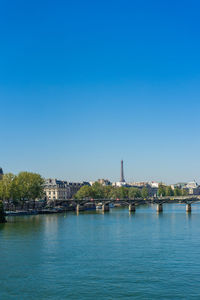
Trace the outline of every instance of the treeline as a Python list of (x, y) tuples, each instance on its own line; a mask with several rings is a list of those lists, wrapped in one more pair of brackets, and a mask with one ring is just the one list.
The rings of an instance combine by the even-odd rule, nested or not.
[(171, 186), (167, 186), (160, 184), (158, 190), (158, 196), (164, 196), (162, 197), (169, 196), (184, 196), (188, 195), (188, 191), (186, 189), (182, 189), (177, 187), (174, 189), (171, 188)]
[(104, 186), (97, 182), (95, 182), (92, 186), (88, 186), (88, 185), (81, 187), (79, 191), (75, 194), (75, 198), (78, 199), (92, 198), (97, 199), (118, 199), (116, 198), (122, 199), (147, 198), (149, 195), (149, 191), (147, 187), (143, 187), (142, 189), (131, 187), (130, 188), (126, 187), (122, 187)]
[[(145, 186), (141, 189), (134, 187), (122, 187), (104, 186), (97, 182), (95, 182), (92, 186), (88, 186), (88, 185), (81, 187), (79, 191), (73, 196), (77, 199), (93, 198), (96, 199), (129, 199), (142, 198), (144, 199), (150, 197), (151, 193), (150, 192), (150, 186), (149, 188)], [(165, 186), (161, 184), (160, 183), (158, 190), (158, 196), (183, 196), (188, 194), (189, 193), (185, 190), (178, 188), (172, 189), (171, 186)]]
[(15, 175), (11, 173), (5, 174), (0, 182), (0, 200), (5, 201), (11, 201), (14, 203), (22, 203), (26, 201), (33, 200), (35, 201), (38, 197), (39, 198), (43, 197), (44, 193), (44, 180), (39, 174), (28, 172), (21, 172), (17, 175)]

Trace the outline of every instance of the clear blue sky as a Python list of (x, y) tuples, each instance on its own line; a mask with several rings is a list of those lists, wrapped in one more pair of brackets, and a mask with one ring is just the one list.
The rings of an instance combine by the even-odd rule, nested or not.
[(0, 141), (0, 164), (6, 172), (17, 172), (24, 170), (38, 172), (47, 177), (54, 177), (74, 181), (104, 178), (118, 181), (120, 174), (120, 160), (124, 158), (125, 174), (126, 180), (161, 180), (169, 183), (196, 179), (200, 183), (200, 38), (199, 1), (163, 1), (131, 0), (99, 1), (53, 0), (18, 1), (0, 0), (0, 34), (1, 38), (0, 57), (0, 118), (1, 122)]

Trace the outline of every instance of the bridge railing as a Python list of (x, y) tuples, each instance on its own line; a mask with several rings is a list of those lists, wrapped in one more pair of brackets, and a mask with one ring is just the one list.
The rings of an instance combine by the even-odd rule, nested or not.
[(72, 203), (93, 202), (93, 203), (102, 202), (116, 203), (125, 202), (156, 202), (154, 203), (161, 201), (159, 202), (175, 201), (173, 202), (186, 201), (200, 201), (200, 195), (190, 195), (186, 196), (172, 196), (158, 197), (138, 198), (119, 198), (115, 199), (103, 198), (93, 199), (93, 198), (73, 199), (62, 199), (54, 200), (58, 202)]

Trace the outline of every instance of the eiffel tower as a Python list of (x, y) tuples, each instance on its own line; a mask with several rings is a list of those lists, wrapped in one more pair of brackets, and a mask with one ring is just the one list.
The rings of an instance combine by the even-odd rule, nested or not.
[(124, 175), (123, 161), (122, 159), (121, 162), (121, 177), (120, 182), (125, 182)]

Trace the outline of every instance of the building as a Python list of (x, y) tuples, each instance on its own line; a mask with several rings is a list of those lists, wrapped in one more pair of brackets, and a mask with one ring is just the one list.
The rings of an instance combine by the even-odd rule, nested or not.
[(194, 189), (198, 187), (198, 185), (196, 181), (194, 179), (194, 181), (187, 183), (186, 188), (193, 188)]
[(196, 181), (194, 179), (194, 181), (187, 183), (182, 182), (175, 184), (171, 185), (171, 187), (174, 191), (177, 187), (178, 188), (186, 192), (186, 194), (193, 195), (200, 195), (200, 187)]
[(144, 187), (149, 183), (147, 182), (133, 182), (129, 183), (131, 186), (141, 188), (139, 187)]
[(4, 179), (3, 178), (3, 170), (0, 166), (0, 180)]
[(111, 184), (111, 182), (107, 179), (98, 179), (98, 181), (97, 182), (104, 186), (112, 185)]
[(44, 192), (45, 192), (47, 201), (64, 200), (71, 199), (82, 186), (88, 184), (87, 182), (77, 183), (70, 182), (58, 180), (56, 179), (48, 179), (45, 181)]
[(93, 186), (96, 182), (102, 184), (100, 185), (106, 186), (111, 185), (111, 182), (107, 179), (99, 179), (96, 181), (91, 181), (89, 182), (90, 186)]
[(147, 183), (153, 188), (157, 188), (158, 190), (159, 186), (159, 183), (154, 181), (151, 181)]
[(178, 182), (180, 183), (172, 184), (171, 187), (174, 191), (175, 188), (183, 189), (186, 189), (187, 183), (183, 182)]
[(142, 182), (133, 182), (129, 183), (129, 186), (140, 189), (141, 191), (144, 187), (148, 189), (149, 197), (157, 197), (158, 193), (158, 191), (159, 183), (153, 181), (149, 182), (145, 182), (146, 181)]
[(192, 182), (187, 183), (186, 188), (189, 192), (189, 195), (200, 195), (200, 187), (195, 180)]
[(130, 185), (125, 182), (120, 182), (122, 181), (118, 182), (114, 182), (113, 181), (112, 186), (118, 187), (122, 187), (122, 186), (126, 187), (130, 187), (128, 186)]

